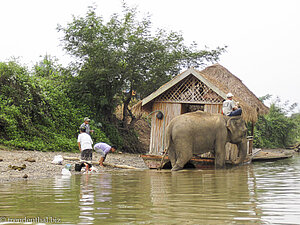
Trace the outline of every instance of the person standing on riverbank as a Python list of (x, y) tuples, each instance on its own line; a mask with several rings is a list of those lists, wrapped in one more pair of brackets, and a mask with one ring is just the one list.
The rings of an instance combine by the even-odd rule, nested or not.
[(103, 163), (105, 160), (107, 155), (110, 151), (115, 152), (116, 148), (116, 146), (111, 146), (103, 142), (100, 142), (94, 145), (94, 149), (96, 152), (101, 154), (101, 157), (99, 161), (99, 165), (102, 167), (104, 166)]
[(86, 129), (86, 131), (85, 132), (90, 135), (94, 132), (94, 130), (90, 130), (90, 124), (89, 126), (90, 119), (87, 117), (84, 118), (84, 122), (85, 123), (81, 124), (80, 128), (85, 127)]
[(93, 150), (92, 146), (93, 142), (91, 138), (91, 136), (86, 133), (86, 129), (85, 127), (81, 127), (80, 129), (80, 133), (78, 136), (78, 141), (77, 139), (79, 150), (81, 153), (81, 160), (88, 161), (92, 161), (92, 156)]

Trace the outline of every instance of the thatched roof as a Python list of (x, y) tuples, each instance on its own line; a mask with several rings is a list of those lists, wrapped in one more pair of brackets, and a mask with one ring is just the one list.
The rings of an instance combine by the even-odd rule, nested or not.
[(221, 90), (226, 93), (231, 92), (234, 96), (234, 100), (239, 102), (243, 109), (243, 116), (246, 121), (256, 122), (258, 115), (262, 115), (268, 113), (269, 108), (262, 103), (255, 95), (255, 94), (248, 89), (242, 82), (241, 80), (234, 75), (228, 70), (224, 67), (219, 64), (215, 64), (208, 67), (201, 71), (204, 76), (213, 83)]
[(196, 77), (204, 83), (216, 93), (224, 99), (226, 99), (226, 93), (231, 92), (234, 96), (234, 100), (239, 102), (243, 110), (243, 118), (247, 121), (256, 122), (258, 115), (268, 113), (268, 108), (244, 85), (240, 79), (235, 76), (225, 68), (219, 64), (215, 64), (208, 67), (201, 71), (195, 70), (193, 67), (176, 76), (171, 80), (165, 84), (161, 86), (158, 90), (154, 92), (142, 100), (134, 106), (133, 111), (139, 112), (142, 109), (146, 109), (150, 102), (151, 102), (156, 98), (179, 82), (184, 79), (191, 74)]

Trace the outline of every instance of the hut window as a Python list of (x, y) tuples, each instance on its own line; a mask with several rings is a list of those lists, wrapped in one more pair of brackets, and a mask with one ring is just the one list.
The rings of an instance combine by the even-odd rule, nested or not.
[(199, 111), (204, 111), (204, 104), (183, 104), (183, 112), (181, 113), (185, 113), (198, 111), (201, 110)]

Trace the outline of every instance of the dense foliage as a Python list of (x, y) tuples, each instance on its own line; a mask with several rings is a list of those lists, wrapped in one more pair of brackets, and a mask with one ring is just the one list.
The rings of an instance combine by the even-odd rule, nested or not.
[[(68, 81), (69, 72), (56, 65), (54, 61), (47, 57), (35, 66), (32, 72), (15, 62), (0, 63), (0, 143), (13, 146), (20, 148), (47, 151), (78, 151), (77, 142), (78, 127), (82, 123), (88, 108), (82, 104), (81, 107), (75, 107), (76, 103), (67, 96), (66, 82)], [(99, 128), (95, 127), (96, 132), (94, 138), (108, 141), (104, 134)]]
[(290, 111), (286, 108), (279, 105), (279, 101), (272, 103), (270, 107), (270, 111), (267, 115), (259, 117), (258, 121), (255, 126), (254, 139), (254, 146), (260, 148), (285, 148), (290, 146), (294, 144), (300, 140), (300, 113), (291, 115), (293, 116), (288, 116), (288, 113), (292, 111), (292, 110), (296, 105), (289, 107)]

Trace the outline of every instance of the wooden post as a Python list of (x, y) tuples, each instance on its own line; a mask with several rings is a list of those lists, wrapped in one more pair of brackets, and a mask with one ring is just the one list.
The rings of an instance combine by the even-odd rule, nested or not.
[(251, 138), (249, 140), (249, 154), (252, 154), (253, 147), (253, 143), (254, 131), (254, 122), (252, 122), (251, 125)]

